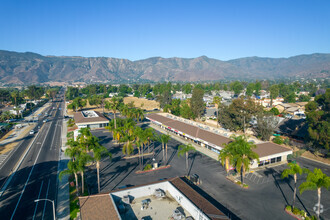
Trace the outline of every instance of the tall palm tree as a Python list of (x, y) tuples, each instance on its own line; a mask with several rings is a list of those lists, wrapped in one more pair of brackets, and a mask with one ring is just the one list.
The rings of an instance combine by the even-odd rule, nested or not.
[(78, 138), (78, 142), (82, 145), (86, 147), (86, 151), (88, 151), (88, 141), (89, 137), (93, 136), (92, 135), (90, 131), (90, 128), (86, 127), (84, 128), (82, 128), (79, 130), (80, 134)]
[(150, 152), (150, 144), (152, 140), (153, 142), (154, 137), (153, 130), (152, 128), (148, 128), (144, 130), (144, 134), (145, 134), (147, 140), (148, 152), (149, 154)]
[(114, 126), (116, 130), (117, 127), (116, 118), (116, 114), (119, 109), (122, 102), (122, 99), (116, 97), (112, 97), (110, 101), (111, 102), (106, 102), (105, 108), (106, 107), (108, 110), (112, 110), (114, 114)]
[(228, 148), (226, 148), (226, 144), (224, 144), (225, 147), (221, 150), (220, 151), (220, 155), (219, 153), (218, 159), (221, 163), (223, 167), (225, 164), (225, 167), (227, 175), (228, 175), (229, 170), (230, 166), (229, 162), (232, 156), (230, 152), (230, 149)]
[(100, 166), (100, 162), (103, 157), (109, 157), (110, 159), (112, 158), (112, 154), (109, 152), (108, 151), (105, 147), (101, 145), (97, 145), (91, 150), (93, 151), (94, 159), (96, 162), (97, 173), (98, 191), (100, 194), (100, 179), (99, 174)]
[(87, 163), (93, 160), (93, 158), (88, 154), (84, 152), (83, 152), (79, 155), (78, 162), (78, 166), (79, 172), (81, 176), (82, 186), (82, 193), (83, 195), (85, 191), (84, 190), (84, 171)]
[(60, 181), (61, 180), (63, 176), (69, 174), (69, 175), (73, 174), (75, 178), (76, 186), (76, 191), (77, 195), (79, 195), (79, 191), (78, 178), (78, 174), (80, 170), (79, 163), (76, 159), (76, 161), (73, 161), (72, 159), (68, 162), (67, 167), (67, 169), (60, 172), (59, 177)]
[(10, 94), (11, 96), (14, 100), (15, 104), (14, 102), (14, 105), (17, 106), (17, 99), (19, 96), (19, 92), (18, 91), (14, 91)]
[(164, 155), (166, 155), (165, 160), (167, 164), (168, 157), (167, 154), (168, 156), (167, 152), (168, 148), (168, 143), (170, 139), (170, 135), (166, 134), (168, 135), (163, 135), (162, 138), (165, 145), (165, 150), (166, 154)]
[(230, 154), (230, 164), (232, 164), (240, 174), (241, 176), (241, 181), (243, 185), (244, 183), (244, 178), (245, 174), (249, 169), (250, 162), (254, 160), (255, 158), (259, 163), (259, 158), (258, 154), (251, 149), (256, 148), (256, 145), (251, 142), (248, 142), (246, 137), (242, 135), (240, 136), (232, 136), (233, 141), (228, 144), (225, 146)]
[(218, 122), (218, 118), (219, 106), (221, 103), (222, 97), (216, 96), (213, 98), (213, 103), (217, 105), (217, 109), (216, 114), (217, 112), (217, 118), (216, 123), (217, 121), (217, 128), (219, 123)]
[(294, 191), (292, 207), (293, 209), (294, 207), (296, 197), (297, 181), (297, 174), (301, 175), (303, 171), (299, 164), (293, 163), (288, 163), (288, 169), (283, 170), (281, 177), (282, 178), (286, 178), (290, 175), (292, 175), (294, 178)]
[(321, 169), (315, 168), (313, 172), (307, 169), (304, 169), (304, 172), (307, 173), (307, 177), (306, 181), (302, 183), (299, 187), (300, 194), (307, 190), (317, 190), (318, 200), (318, 205), (317, 218), (319, 219), (320, 212), (321, 198), (321, 189), (322, 187), (327, 189), (328, 191), (330, 187), (330, 177), (323, 173)]
[(186, 162), (186, 166), (187, 176), (188, 174), (188, 156), (190, 151), (196, 151), (196, 149), (190, 144), (186, 145), (179, 145), (178, 150), (178, 157), (179, 157), (185, 154)]

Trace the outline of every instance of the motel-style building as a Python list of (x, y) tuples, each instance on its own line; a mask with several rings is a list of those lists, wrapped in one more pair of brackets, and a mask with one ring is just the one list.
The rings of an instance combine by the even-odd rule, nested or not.
[[(229, 143), (231, 139), (220, 134), (218, 129), (200, 125), (189, 120), (180, 118), (169, 114), (150, 114), (145, 117), (154, 124), (159, 126), (163, 129), (182, 137), (195, 143), (205, 148), (218, 154), (225, 144)], [(287, 156), (292, 153), (292, 149), (271, 142), (257, 143), (256, 146), (258, 147), (252, 150), (259, 155), (259, 163), (256, 161), (252, 161), (250, 168), (256, 168), (264, 166), (269, 164), (273, 164), (287, 161)]]

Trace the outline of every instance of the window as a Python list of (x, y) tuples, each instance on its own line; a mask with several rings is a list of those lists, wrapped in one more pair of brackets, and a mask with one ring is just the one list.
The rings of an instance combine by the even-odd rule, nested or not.
[(281, 160), (281, 156), (276, 158), (278, 163), (279, 162), (281, 161)]
[(271, 163), (275, 163), (276, 162), (276, 158), (272, 158), (271, 161)]
[(264, 165), (264, 161), (260, 161), (258, 165), (258, 167), (263, 166)]

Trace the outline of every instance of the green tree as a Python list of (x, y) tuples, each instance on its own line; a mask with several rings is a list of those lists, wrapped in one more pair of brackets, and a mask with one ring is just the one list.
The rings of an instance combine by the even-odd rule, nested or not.
[(268, 111), (274, 115), (279, 115), (280, 114), (279, 110), (275, 107), (273, 107)]
[(106, 102), (105, 107), (106, 109), (111, 110), (113, 111), (114, 115), (114, 127), (116, 130), (117, 126), (116, 119), (116, 114), (123, 102), (124, 101), (120, 98), (114, 97), (112, 97), (110, 101), (111, 102)]
[(19, 92), (15, 90), (16, 91), (11, 92), (11, 96), (14, 100), (14, 105), (17, 106), (17, 99), (19, 96)]
[[(162, 161), (165, 161), (167, 164), (167, 145), (170, 139), (170, 135), (161, 134), (159, 139), (160, 139), (161, 144), (162, 142), (162, 146), (163, 156)], [(165, 148), (166, 150), (166, 159), (165, 156)]]
[(279, 86), (277, 85), (272, 85), (269, 90), (270, 90), (271, 108), (273, 104), (273, 99), (276, 99), (278, 97), (279, 93)]
[(269, 141), (269, 140), (277, 126), (277, 121), (275, 117), (269, 113), (260, 113), (262, 114), (258, 114), (256, 118), (257, 118), (257, 124), (254, 128), (254, 130), (259, 138), (265, 141)]
[(189, 105), (185, 102), (182, 105), (182, 106), (180, 110), (180, 115), (184, 118), (189, 119), (193, 119), (195, 118), (193, 113)]
[(255, 94), (256, 96), (260, 96), (260, 91), (262, 87), (261, 82), (258, 82), (258, 80), (255, 84)]
[(231, 90), (234, 91), (235, 95), (239, 95), (242, 91), (244, 88), (242, 84), (238, 81), (234, 81), (236, 82), (232, 82), (230, 85)]
[(294, 163), (288, 163), (288, 167), (290, 168), (283, 170), (281, 177), (282, 179), (286, 178), (290, 175), (293, 176), (294, 180), (294, 192), (293, 196), (292, 209), (294, 208), (296, 196), (297, 184), (297, 174), (302, 175), (303, 170), (302, 169), (299, 165), (300, 164)]
[(203, 102), (204, 91), (202, 89), (195, 87), (193, 91), (192, 97), (190, 101), (191, 109), (193, 113), (196, 117), (200, 118), (203, 113), (204, 113), (205, 109), (204, 100)]
[(250, 83), (247, 85), (246, 92), (246, 96), (250, 96), (248, 97), (252, 96), (253, 93), (255, 89), (255, 84), (254, 83)]
[(178, 157), (182, 157), (180, 156), (185, 155), (186, 165), (186, 170), (188, 176), (188, 160), (189, 152), (194, 151), (196, 151), (196, 149), (190, 144), (186, 145), (179, 145), (178, 150)]
[(182, 88), (182, 91), (186, 94), (191, 94), (192, 88), (192, 87), (190, 83), (185, 84)]
[(305, 182), (302, 183), (299, 187), (300, 194), (307, 190), (317, 190), (318, 200), (318, 205), (317, 218), (319, 219), (320, 212), (321, 198), (321, 188), (325, 188), (325, 189), (329, 190), (330, 186), (330, 177), (323, 173), (321, 169), (315, 168), (313, 173), (307, 169), (306, 169), (303, 171), (307, 173), (307, 178)]
[(309, 138), (313, 144), (317, 148), (322, 148), (329, 149), (330, 135), (330, 89), (327, 89), (325, 94), (319, 95), (316, 96), (314, 101), (309, 102), (305, 107), (305, 112), (307, 117)]
[(79, 163), (79, 161), (73, 161), (72, 159), (68, 161), (67, 168), (67, 169), (60, 172), (59, 177), (60, 181), (62, 179), (64, 175), (71, 175), (73, 174), (75, 178), (76, 191), (77, 195), (81, 194), (79, 192), (78, 178), (78, 174), (80, 170)]
[(232, 136), (233, 141), (225, 145), (224, 149), (230, 154), (230, 164), (234, 166), (236, 169), (239, 174), (240, 172), (242, 184), (244, 184), (244, 179), (245, 173), (249, 170), (249, 166), (251, 162), (255, 159), (259, 162), (259, 158), (258, 154), (253, 151), (254, 148), (256, 148), (256, 145), (251, 142), (248, 142), (246, 137), (244, 136)]
[(309, 95), (301, 95), (298, 97), (298, 101), (301, 102), (309, 102), (311, 98)]
[(284, 102), (291, 103), (295, 103), (296, 101), (296, 96), (294, 92), (293, 92), (288, 95), (284, 97)]

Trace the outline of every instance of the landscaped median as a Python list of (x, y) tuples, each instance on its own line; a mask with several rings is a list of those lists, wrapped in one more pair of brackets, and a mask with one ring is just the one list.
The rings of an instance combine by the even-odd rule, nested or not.
[(140, 174), (150, 172), (159, 170), (166, 169), (171, 167), (171, 165), (161, 166), (157, 168), (151, 168), (151, 166), (147, 166), (151, 164), (148, 164), (144, 167), (146, 168), (142, 171), (140, 170), (135, 172), (136, 174)]
[(300, 208), (294, 207), (292, 210), (292, 206), (288, 205), (287, 207), (286, 205), (285, 211), (289, 214), (295, 218), (299, 220), (317, 220), (317, 217), (313, 216), (307, 216), (307, 213), (303, 210), (298, 209)]
[(232, 176), (228, 175), (230, 176), (226, 176), (227, 179), (243, 188), (248, 189), (249, 187), (247, 184), (243, 183), (240, 181), (236, 180), (236, 176)]

